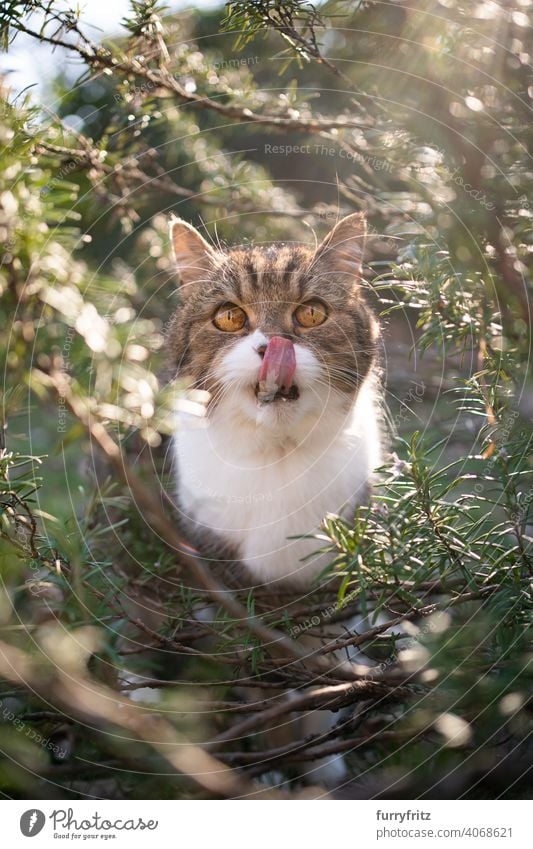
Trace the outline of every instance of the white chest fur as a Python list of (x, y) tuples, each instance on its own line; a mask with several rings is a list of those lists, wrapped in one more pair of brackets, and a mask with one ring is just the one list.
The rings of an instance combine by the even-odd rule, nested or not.
[(213, 417), (200, 424), (181, 416), (174, 442), (180, 506), (187, 517), (204, 526), (237, 549), (250, 574), (253, 584), (287, 581), (296, 586), (307, 587), (328, 563), (332, 556), (319, 553), (320, 543), (317, 539), (290, 539), (314, 533), (326, 513), (339, 513), (364, 500), (373, 470), (380, 462), (380, 445), (377, 404), (371, 383), (361, 388), (355, 403), (348, 414), (332, 402), (317, 421), (303, 422), (291, 439), (274, 440), (269, 433), (261, 433), (261, 425), (251, 425), (223, 405), (215, 410)]

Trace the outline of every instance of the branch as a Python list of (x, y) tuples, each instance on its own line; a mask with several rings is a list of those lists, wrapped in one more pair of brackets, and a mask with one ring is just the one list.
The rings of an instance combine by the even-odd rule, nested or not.
[(238, 740), (266, 726), (273, 720), (285, 715), (297, 711), (318, 710), (336, 710), (344, 706), (365, 699), (380, 697), (389, 697), (393, 692), (395, 696), (401, 697), (411, 693), (408, 689), (397, 687), (394, 691), (380, 683), (361, 680), (334, 686), (328, 686), (311, 690), (289, 698), (283, 695), (283, 701), (255, 715), (235, 724), (219, 735), (210, 743), (206, 747), (208, 751), (217, 751), (228, 742)]
[(249, 765), (251, 769), (246, 773), (251, 777), (255, 777), (273, 768), (278, 760), (283, 759), (284, 763), (293, 764), (314, 761), (333, 755), (355, 751), (370, 746), (413, 739), (406, 733), (379, 730), (369, 735), (341, 740), (335, 740), (318, 745), (320, 741), (330, 737), (338, 730), (334, 728), (330, 732), (314, 735), (310, 739), (301, 740), (296, 743), (255, 753), (236, 753), (224, 754), (220, 756), (225, 763), (243, 766)]
[[(261, 794), (261, 790), (198, 746), (178, 740), (174, 729), (169, 723), (121, 697), (115, 692), (88, 678), (76, 676), (71, 669), (64, 672), (57, 666), (45, 671), (41, 660), (34, 661), (25, 651), (0, 641), (0, 674), (4, 679), (23, 686), (45, 701), (58, 706), (72, 714), (80, 721), (120, 728), (127, 733), (149, 745), (171, 768), (173, 773), (185, 775), (203, 791), (227, 797), (234, 797)], [(271, 791), (275, 797), (280, 795), (275, 791)]]
[(220, 103), (208, 97), (186, 91), (166, 68), (155, 69), (146, 67), (137, 59), (129, 59), (122, 55), (119, 61), (112, 53), (100, 45), (87, 41), (87, 46), (67, 42), (57, 36), (47, 36), (40, 32), (36, 32), (18, 21), (13, 26), (19, 31), (39, 41), (63, 48), (78, 55), (93, 69), (119, 71), (132, 74), (147, 80), (153, 88), (158, 88), (166, 91), (185, 105), (190, 105), (202, 110), (208, 110), (234, 121), (269, 126), (279, 129), (317, 134), (328, 130), (344, 128), (373, 129), (360, 122), (341, 117), (333, 118), (309, 119), (261, 114), (244, 107), (240, 107)]
[(481, 599), (499, 589), (499, 585), (490, 585), (475, 591), (462, 593), (453, 598), (447, 600), (441, 605), (433, 603), (420, 608), (414, 608), (389, 620), (381, 625), (376, 626), (359, 635), (340, 640), (336, 640), (322, 649), (323, 655), (349, 646), (357, 647), (373, 639), (393, 627), (411, 619), (421, 617), (426, 617), (433, 614), (438, 610), (447, 608), (462, 603)]

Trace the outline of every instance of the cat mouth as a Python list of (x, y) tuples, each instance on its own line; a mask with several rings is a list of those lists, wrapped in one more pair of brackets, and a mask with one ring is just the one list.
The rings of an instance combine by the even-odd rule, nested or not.
[(280, 389), (274, 392), (261, 391), (260, 388), (259, 383), (256, 383), (254, 392), (259, 404), (282, 403), (299, 400), (300, 393), (297, 385), (293, 383), (287, 391)]

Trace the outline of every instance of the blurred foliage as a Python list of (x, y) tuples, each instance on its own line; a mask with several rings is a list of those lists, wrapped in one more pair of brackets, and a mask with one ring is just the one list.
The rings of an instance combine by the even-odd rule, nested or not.
[[(375, 663), (381, 690), (364, 698), (348, 693), (347, 710), (330, 736), (261, 762), (261, 724), (217, 756), (254, 780), (272, 764), (291, 780), (311, 767), (322, 746), (354, 740), (347, 759), (356, 776), (353, 797), (530, 794), (531, 672), (532, 389), (530, 384), (531, 136), (530, 4), (388, 3), (326, 4), (246, 2), (173, 16), (157, 1), (132, 2), (121, 34), (94, 45), (77, 16), (59, 3), (8, 2), (0, 12), (4, 48), (23, 32), (68, 46), (84, 63), (80, 78), (59, 68), (45, 108), (2, 87), (0, 194), (0, 360), (3, 372), (0, 483), (0, 658), (0, 790), (9, 797), (98, 796), (175, 798), (235, 794), (235, 788), (200, 787), (167, 762), (141, 726), (110, 718), (100, 706), (111, 694), (166, 724), (165, 739), (203, 742), (258, 711), (258, 697), (244, 698), (254, 684), (265, 707), (287, 686), (303, 694), (317, 683), (312, 668), (280, 662), (222, 606), (210, 622), (200, 612), (213, 601), (178, 570), (176, 553), (160, 539), (88, 432), (88, 421), (110, 435), (147, 489), (160, 484), (161, 506), (168, 511), (168, 436), (176, 403), (196, 410), (199, 399), (167, 374), (164, 353), (165, 325), (177, 303), (166, 234), (168, 212), (203, 221), (212, 238), (236, 242), (310, 238), (345, 211), (365, 209), (372, 232), (366, 278), (391, 340), (407, 332), (427, 364), (421, 389), (404, 391), (409, 372), (405, 348), (389, 361), (392, 429), (402, 431), (372, 503), (348, 522), (328, 515), (316, 544), (331, 552), (331, 564), (316, 591), (304, 599), (270, 598), (257, 591), (241, 598), (249, 614), (290, 635), (327, 633), (327, 622), (348, 612), (367, 617), (368, 631), (345, 637)], [(91, 698), (83, 708), (66, 685), (71, 675)], [(27, 678), (19, 680), (6, 658), (17, 650)]]

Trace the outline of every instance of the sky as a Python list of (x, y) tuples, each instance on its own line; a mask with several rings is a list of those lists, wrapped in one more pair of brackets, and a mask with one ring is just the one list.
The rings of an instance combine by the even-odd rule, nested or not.
[[(43, 99), (49, 83), (65, 60), (64, 51), (53, 51), (52, 47), (38, 43), (32, 37), (19, 34), (16, 38), (8, 53), (0, 55), (0, 73), (4, 74), (8, 73), (8, 81), (14, 95), (31, 85), (33, 99), (39, 100)], [(85, 24), (84, 31), (95, 40), (107, 35), (124, 32), (120, 25), (120, 21), (129, 11), (129, 0), (82, 0), (78, 2), (63, 1), (61, 5), (66, 8), (81, 8), (81, 22)], [(223, 0), (198, 0), (194, 4), (187, 0), (166, 0), (165, 5), (169, 7), (169, 11), (195, 6), (201, 8), (215, 7), (222, 4)], [(33, 19), (38, 22), (37, 16)]]

